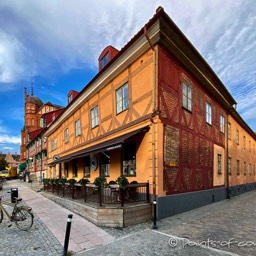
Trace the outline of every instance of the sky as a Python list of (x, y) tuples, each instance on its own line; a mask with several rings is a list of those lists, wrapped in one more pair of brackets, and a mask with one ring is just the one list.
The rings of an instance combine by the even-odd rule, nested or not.
[(122, 48), (148, 21), (155, 13), (158, 6), (162, 6), (163, 8), (212, 68), (237, 102), (237, 110), (252, 130), (256, 131), (256, 4), (255, 0), (159, 0), (96, 0), (92, 1), (72, 0), (0, 0), (0, 151), (4, 153), (11, 152), (12, 154), (20, 152), (20, 136), (24, 123), (24, 87), (27, 87), (27, 92), (31, 95), (31, 84), (33, 85), (34, 95), (44, 102), (50, 101), (56, 105), (67, 106), (67, 95), (70, 90), (81, 91), (86, 85), (98, 72), (98, 57), (106, 46), (111, 45), (118, 49)]

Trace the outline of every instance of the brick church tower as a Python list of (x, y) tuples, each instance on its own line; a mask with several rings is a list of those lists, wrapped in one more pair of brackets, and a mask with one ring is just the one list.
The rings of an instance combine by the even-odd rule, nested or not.
[(21, 131), (21, 137), (20, 158), (21, 163), (27, 159), (26, 152), (26, 144), (28, 143), (29, 139), (28, 137), (30, 132), (31, 132), (39, 128), (40, 128), (40, 119), (41, 115), (40, 115), (38, 110), (44, 105), (42, 101), (38, 98), (34, 96), (33, 89), (33, 87), (31, 87), (31, 95), (27, 95), (27, 89), (25, 86), (24, 91), (24, 126), (22, 130)]

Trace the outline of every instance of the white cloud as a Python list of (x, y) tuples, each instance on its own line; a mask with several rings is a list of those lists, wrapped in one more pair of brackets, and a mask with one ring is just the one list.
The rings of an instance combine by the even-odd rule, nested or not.
[(238, 108), (244, 112), (251, 108), (255, 109), (253, 101), (243, 100), (247, 98), (255, 97), (255, 91), (250, 91), (250, 87), (255, 87), (256, 81), (256, 69), (255, 65), (256, 53), (256, 6), (254, 0), (216, 0), (212, 1), (198, 0), (186, 0), (182, 1), (176, 0), (140, 1), (130, 0), (129, 4), (123, 0), (72, 1), (65, 0), (61, 1), (53, 0), (46, 2), (42, 0), (35, 1), (31, 0), (22, 1), (16, 0), (10, 0), (1, 2), (0, 9), (0, 82), (17, 81), (28, 76), (32, 70), (35, 75), (39, 74), (50, 77), (55, 76), (55, 70), (65, 72), (77, 68), (92, 68), (97, 69), (97, 59), (102, 50), (110, 44), (119, 49), (125, 45), (133, 36), (154, 14), (157, 6), (161, 5), (178, 26), (203, 56), (220, 78), (238, 103)]
[[(27, 50), (21, 42), (16, 38), (0, 29), (0, 83), (10, 83), (16, 81), (17, 79), (21, 79), (26, 71), (26, 66), (27, 68), (26, 62), (28, 55), (29, 55)], [(8, 85), (7, 88), (5, 89), (8, 89)]]
[(8, 143), (13, 144), (20, 144), (20, 140), (21, 140), (20, 136), (11, 136), (4, 134), (0, 134), (0, 144)]

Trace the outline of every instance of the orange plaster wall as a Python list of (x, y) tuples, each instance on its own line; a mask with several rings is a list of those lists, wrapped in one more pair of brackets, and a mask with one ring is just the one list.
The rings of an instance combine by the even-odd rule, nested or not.
[[(229, 116), (228, 121), (231, 125), (231, 139), (228, 139), (228, 155), (231, 159), (231, 175), (229, 175), (229, 185), (232, 186), (240, 184), (248, 183), (256, 181), (255, 164), (256, 166), (256, 143), (255, 141), (246, 130), (241, 127), (232, 116)], [(240, 173), (241, 174), (237, 175), (237, 160), (241, 161), (240, 162)], [(237, 129), (239, 132), (239, 144), (236, 143), (236, 133)], [(246, 162), (247, 170), (244, 176), (244, 162)], [(249, 169), (249, 164), (253, 165), (252, 166), (252, 174), (250, 174)], [(251, 146), (249, 149), (249, 140), (251, 142)], [(244, 136), (246, 143), (244, 148)]]
[[(48, 137), (48, 163), (52, 162), (52, 157), (57, 154), (62, 157), (104, 141), (105, 133), (114, 131), (113, 135), (106, 137), (106, 139), (110, 139), (120, 135), (120, 132), (114, 132), (118, 129), (122, 129), (124, 125), (128, 127), (130, 122), (135, 121), (139, 118), (150, 114), (152, 110), (152, 92), (154, 83), (153, 66), (153, 54), (151, 48), (148, 52), (139, 57), (133, 64), (128, 67), (110, 82), (103, 87), (100, 91), (96, 93), (88, 100), (67, 119), (62, 123), (60, 127), (53, 132)], [(117, 89), (126, 83), (127, 81), (129, 85), (129, 109), (119, 114), (116, 114), (115, 95)], [(99, 108), (99, 126), (91, 129), (90, 124), (90, 110), (98, 104)], [(81, 136), (75, 137), (75, 121), (80, 119), (81, 127)], [(69, 131), (69, 139), (68, 143), (64, 143), (64, 131), (67, 127)], [(57, 138), (57, 149), (51, 151), (51, 141), (55, 138)], [(145, 122), (138, 127), (131, 127), (125, 130), (125, 133), (129, 133), (129, 131), (145, 126)], [(121, 160), (117, 157), (115, 162), (110, 164), (114, 166), (114, 170), (117, 168), (117, 162)], [(144, 182), (149, 179), (147, 174), (139, 179)], [(92, 174), (91, 179), (99, 175), (99, 170), (98, 170)], [(142, 142), (143, 146), (144, 147), (148, 148), (147, 142)], [(113, 178), (120, 176), (114, 171), (114, 175)], [(142, 167), (148, 169), (148, 162)], [(84, 170), (79, 167), (79, 172)], [(99, 136), (103, 139), (98, 140)], [(120, 166), (118, 169), (120, 174)], [(138, 167), (141, 165), (138, 162)]]

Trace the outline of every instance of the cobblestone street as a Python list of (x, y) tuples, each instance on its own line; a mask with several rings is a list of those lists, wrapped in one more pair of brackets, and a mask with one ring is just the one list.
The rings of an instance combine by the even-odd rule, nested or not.
[(181, 214), (164, 219), (157, 223), (158, 229), (153, 231), (150, 224), (144, 230), (134, 233), (130, 232), (125, 238), (121, 238), (120, 233), (123, 231), (109, 230), (112, 235), (120, 238), (107, 245), (99, 247), (81, 254), (82, 255), (190, 255), (236, 255), (247, 256), (256, 255), (256, 191), (252, 191), (230, 199), (209, 205)]
[[(191, 256), (210, 255), (239, 255), (243, 256), (256, 255), (256, 191), (252, 191), (224, 201), (205, 206), (188, 212), (167, 218), (157, 222), (158, 229), (152, 230), (152, 223), (148, 222), (122, 229), (106, 228), (99, 229), (98, 226), (96, 231), (113, 238), (100, 244), (96, 244), (88, 248), (88, 241), (85, 249), (77, 250), (73, 255), (165, 255), (187, 255)], [(21, 231), (14, 224), (10, 227), (7, 227), (10, 223), (5, 216), (3, 221), (0, 225), (0, 255), (27, 255), (62, 255), (63, 249), (63, 243), (54, 234), (51, 230), (54, 227), (48, 228), (40, 218), (40, 214), (37, 216), (35, 212), (40, 212), (40, 209), (34, 209), (35, 219), (32, 228), (28, 231)], [(24, 191), (24, 183), (17, 183), (16, 181), (15, 185), (22, 186)], [(71, 229), (71, 235), (75, 228), (75, 224)], [(4, 190), (10, 188), (6, 183)], [(83, 230), (88, 230), (88, 227)]]

